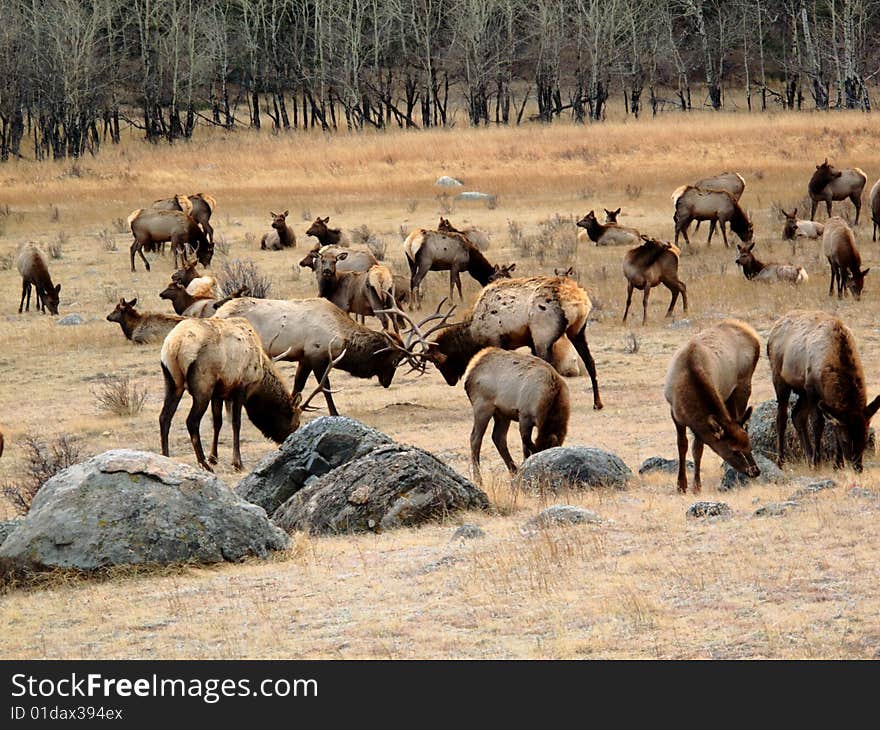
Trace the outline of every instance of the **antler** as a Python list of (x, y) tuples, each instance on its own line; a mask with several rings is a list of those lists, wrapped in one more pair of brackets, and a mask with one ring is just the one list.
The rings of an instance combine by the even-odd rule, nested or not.
[[(449, 318), (454, 312), (457, 306), (452, 304), (447, 312), (441, 313), (442, 306), (448, 301), (445, 297), (438, 305), (435, 311), (417, 323), (394, 303), (391, 307), (375, 311), (402, 317), (410, 326), (406, 339), (402, 347), (391, 340), (389, 346), (378, 351), (382, 353), (391, 349), (396, 349), (404, 353), (412, 371), (425, 372), (427, 367), (425, 355), (435, 343), (428, 341), (428, 337), (435, 332), (454, 323), (447, 322)], [(424, 348), (422, 352), (417, 354), (413, 350), (414, 340)], [(424, 333), (421, 329), (425, 325), (436, 320), (440, 320)]]
[[(308, 406), (311, 401), (319, 392), (334, 392), (325, 390), (325, 385), (331, 370), (341, 361), (347, 352), (347, 347), (335, 358), (332, 359), (329, 366), (325, 372), (318, 385), (303, 403), (301, 407), (301, 411), (312, 410), (317, 410)], [(334, 337), (330, 343), (329, 349), (332, 358), (332, 346), (334, 341), (339, 338)]]

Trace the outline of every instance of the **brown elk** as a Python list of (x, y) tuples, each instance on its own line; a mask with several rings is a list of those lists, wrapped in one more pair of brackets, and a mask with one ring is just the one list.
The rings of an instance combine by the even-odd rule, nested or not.
[(202, 192), (188, 196), (176, 195), (172, 198), (156, 200), (151, 207), (158, 209), (182, 211), (194, 219), (202, 228), (207, 235), (212, 247), (214, 243), (214, 230), (209, 222), (216, 205), (216, 200), (211, 196)]
[(182, 268), (172, 273), (171, 281), (175, 283), (178, 283), (185, 287), (188, 293), (197, 298), (216, 298), (218, 293), (216, 279), (209, 275), (199, 276), (196, 267), (198, 262), (193, 262), (186, 265)]
[(754, 478), (760, 473), (752, 455), (749, 437), (744, 427), (752, 412), (748, 402), (751, 392), (751, 380), (759, 358), (760, 346), (758, 336), (750, 326), (738, 320), (726, 320), (704, 330), (693, 337), (675, 353), (667, 371), (664, 389), (664, 397), (670, 405), (672, 419), (676, 429), (678, 453), (678, 492), (687, 492), (686, 458), (688, 446), (687, 428), (693, 436), (692, 452), (694, 465), (693, 493), (701, 492), (700, 468), (704, 445), (708, 446), (737, 471)]
[(0, 432), (0, 456), (2, 456), (4, 447), (4, 437), (2, 432)]
[(351, 242), (349, 236), (345, 232), (340, 229), (329, 228), (328, 224), (330, 219), (329, 217), (322, 218), (318, 217), (306, 231), (306, 235), (317, 238), (321, 246), (333, 245), (346, 248), (350, 246)]
[[(481, 444), (490, 419), (494, 421), (492, 439), (508, 470), (515, 474), (516, 468), (507, 445), (507, 435), (511, 421), (518, 421), (523, 450), (523, 459), (548, 448), (562, 445), (566, 435), (570, 409), (570, 401), (568, 388), (563, 378), (546, 362), (532, 355), (510, 352), (494, 347), (482, 349), (471, 361), (465, 375), (464, 387), (473, 409), (473, 426), (470, 439), (472, 467), (476, 482), (481, 484), (480, 463)], [(536, 439), (532, 440), (533, 429), (537, 429)]]
[(441, 232), (447, 232), (458, 233), (465, 236), (469, 242), (481, 251), (485, 251), (489, 248), (490, 242), (489, 236), (487, 232), (474, 226), (469, 226), (462, 229), (458, 229), (453, 226), (448, 219), (441, 217), (438, 226), (437, 230)]
[(309, 251), (299, 263), (299, 267), (315, 269), (320, 254), (325, 253), (336, 256), (340, 253), (347, 252), (348, 256), (343, 259), (338, 259), (337, 271), (341, 273), (353, 271), (368, 271), (371, 267), (380, 263), (371, 252), (363, 250), (354, 250), (336, 246), (322, 246), (319, 242)]
[(753, 234), (753, 224), (732, 194), (725, 190), (706, 190), (692, 186), (682, 186), (675, 191), (672, 197), (675, 207), (674, 219), (675, 229), (675, 244), (678, 245), (679, 235), (683, 235), (689, 246), (688, 227), (692, 221), (710, 220), (710, 227), (707, 245), (709, 245), (717, 224), (719, 224), (725, 246), (730, 246), (727, 237), (725, 224), (729, 223), (732, 231), (744, 242), (750, 242)]
[(808, 275), (804, 268), (799, 266), (761, 262), (753, 253), (755, 242), (745, 246), (737, 244), (738, 254), (735, 261), (741, 268), (746, 279), (771, 283), (781, 281), (797, 285), (808, 281)]
[(662, 283), (673, 294), (665, 317), (672, 317), (675, 304), (680, 294), (683, 301), (683, 312), (687, 314), (687, 288), (678, 276), (680, 250), (669, 243), (643, 237), (643, 244), (629, 250), (624, 257), (623, 272), (628, 282), (626, 303), (623, 319), (625, 323), (631, 303), (634, 288), (643, 291), (643, 326), (646, 322), (648, 302), (651, 289)]
[(108, 321), (119, 323), (126, 338), (138, 344), (145, 344), (163, 340), (167, 335), (185, 317), (163, 313), (145, 312), (138, 312), (135, 308), (137, 297), (129, 302), (122, 297), (113, 311), (105, 317)]
[(54, 285), (48, 268), (48, 261), (46, 255), (39, 246), (33, 243), (28, 243), (23, 245), (19, 251), (17, 259), (17, 268), (22, 278), (22, 294), (18, 312), (29, 311), (31, 296), (31, 288), (35, 288), (36, 294), (35, 309), (45, 312), (48, 307), (50, 314), (57, 315), (60, 297), (61, 284)]
[(600, 224), (592, 209), (588, 214), (578, 221), (576, 225), (586, 230), (588, 237), (596, 246), (617, 245), (638, 245), (641, 239), (639, 232), (633, 228), (621, 226), (617, 224)]
[[(344, 311), (362, 316), (373, 315), (379, 319), (383, 329), (388, 329), (389, 319), (382, 310), (395, 305), (394, 293), (393, 276), (388, 268), (380, 264), (374, 265), (366, 272), (359, 271), (339, 273), (336, 267), (337, 261), (344, 261), (348, 255), (347, 250), (334, 255), (326, 250), (318, 258), (315, 269), (319, 295), (335, 304)], [(396, 316), (391, 316), (391, 323), (395, 331), (399, 330)]]
[(863, 289), (865, 276), (869, 273), (870, 269), (861, 270), (861, 259), (859, 251), (855, 243), (854, 233), (845, 220), (838, 216), (833, 216), (826, 221), (823, 237), (823, 251), (831, 267), (831, 276), (829, 288), (829, 297), (833, 292), (836, 281), (838, 298), (842, 298), (845, 290), (849, 291), (858, 302)]
[(744, 191), (746, 185), (745, 180), (740, 174), (731, 172), (724, 172), (714, 176), (705, 178), (694, 182), (692, 186), (706, 190), (725, 190), (731, 194), (738, 202)]
[(880, 178), (872, 187), (870, 194), (870, 203), (871, 207), (873, 228), (872, 241), (876, 241), (877, 239), (878, 228), (880, 228)]
[(134, 239), (130, 249), (131, 271), (135, 271), (135, 254), (139, 253), (147, 270), (150, 271), (150, 265), (144, 254), (144, 247), (149, 243), (155, 244), (170, 241), (174, 258), (174, 266), (178, 269), (178, 255), (186, 262), (187, 245), (195, 248), (198, 262), (205, 266), (209, 266), (213, 255), (213, 246), (202, 229), (195, 220), (184, 212), (154, 209), (139, 209), (131, 213), (128, 219)]
[[(165, 383), (165, 398), (159, 420), (162, 454), (169, 457), (169, 433), (172, 420), (184, 392), (188, 391), (192, 398), (192, 406), (185, 421), (199, 466), (212, 472), (211, 464), (217, 464), (217, 449), (224, 402), (230, 405), (233, 431), (233, 466), (237, 471), (242, 468), (240, 448), (241, 411), (243, 406), (252, 423), (268, 438), (280, 443), (300, 426), (301, 415), (313, 397), (325, 387), (326, 376), (303, 404), (300, 393), (288, 393), (278, 370), (263, 349), (260, 337), (247, 320), (239, 318), (184, 320), (166, 337), (161, 350), (160, 360)], [(210, 455), (206, 461), (199, 432), (200, 422), (210, 404), (214, 431)]]
[(824, 162), (817, 166), (808, 184), (808, 192), (812, 201), (810, 221), (814, 219), (817, 207), (820, 201), (825, 201), (828, 219), (832, 214), (832, 201), (839, 201), (849, 198), (855, 206), (855, 224), (858, 225), (861, 206), (861, 198), (863, 190), (867, 182), (867, 175), (860, 168), (852, 168), (839, 170), (830, 165), (826, 157)]
[(798, 238), (819, 239), (822, 235), (824, 231), (824, 226), (822, 223), (800, 219), (797, 218), (797, 207), (790, 214), (783, 209), (782, 212), (786, 219), (783, 230), (783, 239), (792, 241)]
[(293, 228), (286, 224), (286, 219), (290, 211), (286, 210), (280, 214), (269, 212), (272, 219), (271, 226), (273, 230), (263, 235), (261, 239), (260, 250), (268, 250), (275, 251), (296, 246), (296, 237)]
[(215, 297), (196, 297), (189, 293), (185, 287), (178, 283), (172, 281), (159, 295), (160, 299), (169, 300), (174, 308), (175, 313), (183, 317), (196, 318), (213, 317), (218, 301)]
[(618, 224), (618, 217), (621, 213), (621, 208), (619, 207), (615, 210), (604, 209), (605, 213), (605, 217), (604, 224)]
[[(836, 433), (836, 467), (843, 467), (844, 457), (851, 462), (856, 471), (862, 471), (863, 454), (868, 440), (870, 420), (880, 407), (880, 395), (867, 404), (864, 373), (853, 334), (838, 317), (819, 311), (794, 310), (777, 320), (770, 332), (767, 344), (773, 383), (777, 398), (777, 453), (780, 466), (785, 462), (784, 446), (790, 396), (793, 391), (798, 397), (790, 415), (804, 452), (811, 465), (818, 466), (821, 455), (821, 439), (826, 418), (832, 420)], [(808, 433), (808, 425), (812, 418), (812, 439)]]

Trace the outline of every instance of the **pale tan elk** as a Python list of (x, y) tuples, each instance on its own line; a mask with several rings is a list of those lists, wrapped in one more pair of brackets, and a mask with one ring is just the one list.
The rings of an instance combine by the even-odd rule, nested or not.
[(878, 229), (880, 229), (880, 178), (872, 187), (870, 194), (870, 203), (871, 207), (873, 228), (872, 241), (876, 241), (877, 237)]
[(108, 321), (119, 323), (126, 338), (138, 344), (145, 344), (163, 340), (167, 335), (184, 317), (177, 315), (170, 315), (165, 313), (141, 312), (134, 308), (137, 303), (137, 298), (128, 302), (122, 297), (113, 311), (105, 317)]
[(261, 238), (261, 250), (277, 251), (286, 248), (291, 248), (296, 246), (296, 236), (293, 228), (286, 224), (286, 219), (290, 211), (286, 210), (280, 214), (269, 212), (272, 219), (271, 226), (273, 230), (265, 234)]
[(22, 278), (22, 291), (20, 304), (18, 312), (29, 311), (32, 286), (36, 293), (35, 309), (44, 312), (48, 309), (50, 314), (57, 315), (60, 298), (61, 284), (54, 285), (48, 268), (48, 258), (41, 248), (35, 243), (24, 243), (19, 250), (17, 258), (17, 268)]
[(687, 492), (686, 458), (688, 446), (687, 429), (691, 431), (693, 438), (692, 452), (694, 465), (693, 493), (701, 492), (701, 462), (704, 446), (708, 446), (737, 471), (754, 478), (760, 473), (752, 455), (749, 437), (744, 427), (753, 410), (748, 406), (752, 377), (759, 358), (760, 342), (754, 330), (743, 322), (731, 319), (716, 324), (695, 335), (675, 353), (667, 371), (664, 389), (664, 397), (670, 405), (672, 419), (676, 429), (678, 453), (678, 492)]
[(198, 298), (219, 298), (219, 293), (218, 285), (215, 277), (208, 275), (199, 276), (196, 268), (198, 262), (193, 262), (186, 265), (172, 274), (171, 280), (184, 286), (189, 294)]
[(153, 203), (152, 208), (182, 211), (194, 219), (202, 228), (207, 235), (212, 247), (214, 243), (214, 230), (210, 223), (210, 218), (216, 207), (216, 201), (213, 196), (202, 193), (197, 193), (189, 196), (177, 195), (171, 198), (158, 200)]
[(675, 230), (675, 244), (678, 245), (679, 235), (683, 235), (689, 246), (688, 228), (692, 220), (710, 220), (710, 229), (706, 245), (710, 244), (717, 223), (719, 224), (725, 246), (729, 247), (725, 224), (730, 223), (731, 230), (744, 242), (750, 242), (753, 234), (753, 225), (735, 198), (725, 190), (706, 190), (692, 186), (682, 186), (674, 192), (672, 198), (675, 208), (674, 218)]
[[(563, 378), (545, 361), (531, 355), (512, 352), (489, 346), (473, 357), (466, 371), (464, 387), (473, 409), (473, 426), (470, 439), (472, 467), (475, 481), (481, 484), (480, 461), (481, 444), (489, 421), (494, 420), (492, 439), (508, 470), (515, 474), (516, 466), (507, 447), (507, 435), (511, 421), (518, 421), (524, 459), (545, 449), (562, 445), (566, 436), (570, 407), (568, 388)], [(531, 436), (536, 428), (537, 432), (534, 441)]]
[(620, 245), (638, 245), (641, 241), (641, 236), (636, 229), (615, 224), (600, 224), (592, 210), (575, 224), (585, 230), (589, 238), (595, 246)]
[[(302, 413), (316, 394), (324, 389), (327, 375), (335, 361), (327, 369), (323, 380), (303, 404), (300, 393), (289, 393), (277, 368), (265, 352), (258, 334), (245, 318), (190, 320), (182, 322), (166, 336), (161, 351), (160, 358), (165, 384), (165, 397), (159, 420), (162, 454), (169, 457), (169, 433), (172, 420), (184, 392), (188, 390), (192, 398), (192, 406), (185, 421), (199, 466), (212, 472), (211, 464), (217, 464), (217, 449), (224, 402), (230, 405), (233, 431), (233, 469), (242, 469), (240, 442), (241, 411), (243, 406), (252, 423), (267, 437), (280, 444), (299, 427)], [(210, 404), (214, 431), (210, 455), (206, 460), (199, 432), (200, 422)]]
[(753, 250), (756, 244), (752, 243), (748, 245), (737, 245), (738, 253), (735, 261), (741, 268), (746, 279), (768, 283), (779, 282), (785, 282), (797, 285), (807, 282), (809, 278), (804, 268), (799, 266), (762, 262), (754, 255)]
[(812, 202), (810, 221), (814, 219), (817, 207), (820, 201), (825, 201), (828, 219), (832, 214), (832, 201), (839, 201), (849, 198), (855, 206), (855, 224), (858, 225), (861, 206), (861, 197), (867, 181), (867, 175), (859, 168), (852, 168), (839, 170), (830, 165), (826, 159), (822, 164), (818, 165), (808, 184), (808, 192)]
[(490, 239), (487, 232), (474, 226), (468, 226), (462, 229), (455, 228), (448, 219), (441, 217), (438, 226), (437, 230), (441, 232), (450, 232), (462, 234), (467, 238), (469, 242), (481, 251), (486, 251), (490, 245)]
[(804, 454), (811, 465), (818, 466), (821, 456), (821, 439), (826, 417), (832, 421), (836, 432), (836, 467), (843, 467), (844, 456), (858, 472), (862, 471), (863, 454), (868, 440), (870, 420), (880, 407), (880, 395), (867, 404), (864, 373), (853, 334), (838, 317), (819, 311), (794, 310), (777, 320), (768, 336), (767, 349), (777, 401), (777, 453), (780, 466), (785, 462), (784, 446), (790, 396), (793, 391), (798, 397), (791, 414)]
[(854, 233), (845, 220), (838, 216), (833, 216), (826, 221), (823, 237), (823, 252), (830, 265), (831, 271), (831, 276), (829, 288), (829, 297), (833, 292), (836, 281), (838, 298), (842, 298), (845, 291), (849, 291), (858, 302), (864, 287), (864, 280), (870, 269), (861, 270), (861, 259), (859, 251), (855, 243)]
[(820, 238), (824, 231), (824, 226), (822, 223), (800, 219), (797, 218), (797, 207), (790, 214), (783, 209), (782, 212), (786, 219), (783, 230), (783, 239), (792, 241), (798, 238), (804, 238), (816, 240)]
[(148, 243), (156, 244), (170, 241), (174, 258), (174, 267), (178, 269), (178, 256), (186, 263), (187, 245), (195, 250), (198, 261), (204, 266), (209, 266), (213, 255), (213, 246), (202, 229), (195, 220), (182, 211), (151, 209), (138, 209), (129, 216), (128, 220), (134, 239), (130, 249), (131, 271), (135, 272), (135, 254), (139, 253), (148, 272), (150, 267), (143, 250)]
[(332, 245), (347, 248), (351, 246), (351, 240), (348, 234), (340, 229), (329, 228), (328, 224), (330, 219), (329, 217), (322, 218), (318, 217), (306, 231), (306, 235), (317, 238), (321, 246), (325, 246)]
[(677, 247), (669, 243), (643, 237), (643, 244), (629, 250), (624, 257), (623, 272), (627, 280), (627, 298), (623, 319), (625, 323), (630, 307), (634, 288), (643, 291), (643, 326), (646, 322), (649, 295), (652, 288), (662, 283), (673, 294), (665, 317), (672, 317), (675, 304), (680, 294), (683, 302), (683, 312), (687, 314), (687, 286), (678, 278), (678, 271), (680, 251)]
[(389, 322), (397, 333), (399, 328), (396, 316), (388, 317), (382, 310), (395, 305), (393, 275), (386, 266), (379, 264), (373, 266), (366, 272), (357, 271), (341, 273), (336, 268), (337, 261), (344, 261), (348, 255), (347, 250), (336, 254), (326, 251), (320, 254), (315, 266), (316, 277), (319, 295), (335, 304), (342, 310), (353, 314), (365, 316), (377, 316), (384, 330), (389, 328)]

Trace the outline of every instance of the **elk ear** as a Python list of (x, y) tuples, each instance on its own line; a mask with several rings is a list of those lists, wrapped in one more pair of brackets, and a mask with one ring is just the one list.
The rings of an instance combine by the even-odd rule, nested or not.
[(755, 242), (751, 243), (746, 250), (747, 252), (751, 252), (756, 244), (755, 245)]
[(723, 426), (720, 424), (714, 415), (710, 415), (707, 422), (710, 430), (715, 438), (720, 440), (724, 437), (725, 433)]
[(282, 215), (285, 219), (289, 214), (289, 208), (287, 211), (286, 209)]
[(324, 224), (329, 223), (330, 217), (328, 216), (323, 219)]
[(791, 216), (793, 219), (796, 218), (797, 214), (797, 208), (795, 208), (792, 213)]
[(61, 289), (61, 284), (58, 284), (55, 288), (55, 294), (57, 295), (60, 293)]
[(753, 411), (753, 407), (749, 406), (739, 420), (740, 426), (744, 426), (749, 420)]
[(870, 271), (870, 267), (861, 272), (861, 276), (863, 277), (866, 276), (869, 272)]
[(516, 263), (511, 263), (507, 269), (508, 272), (513, 272), (516, 268)]
[(864, 414), (866, 422), (870, 420), (876, 413), (880, 405), (880, 396), (878, 396), (867, 405), (864, 411)]
[(621, 207), (619, 207), (619, 208), (614, 211), (613, 210), (614, 215), (619, 215), (621, 212)]
[(122, 301), (129, 307), (133, 307), (135, 306), (137, 302), (137, 298), (135, 298), (129, 302), (125, 302), (124, 298)]
[(275, 212), (270, 211), (270, 217), (274, 218), (278, 216), (274, 213)]

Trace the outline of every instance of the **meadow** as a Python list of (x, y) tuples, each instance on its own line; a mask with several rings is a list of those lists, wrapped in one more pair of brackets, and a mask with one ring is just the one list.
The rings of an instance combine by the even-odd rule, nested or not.
[[(158, 345), (135, 346), (106, 317), (120, 297), (137, 297), (139, 309), (171, 311), (158, 295), (171, 277), (171, 258), (154, 255), (152, 271), (129, 272), (129, 212), (175, 193), (210, 192), (219, 203), (212, 219), (219, 245), (213, 268), (232, 258), (252, 260), (271, 281), (273, 298), (313, 296), (313, 273), (296, 265), (309, 246), (304, 231), (318, 214), (348, 230), (364, 224), (387, 245), (386, 262), (403, 274), (402, 236), (415, 226), (434, 227), (440, 215), (490, 231), (490, 262), (517, 263), (516, 275), (547, 273), (572, 264), (595, 304), (587, 335), (596, 363), (605, 409), (594, 413), (588, 378), (569, 379), (573, 409), (566, 443), (596, 446), (618, 453), (634, 472), (647, 456), (675, 457), (675, 433), (662, 392), (665, 370), (675, 349), (702, 327), (732, 315), (752, 324), (764, 341), (775, 318), (794, 308), (819, 308), (840, 315), (858, 337), (870, 398), (880, 392), (880, 269), (871, 269), (861, 302), (827, 297), (828, 269), (817, 242), (784, 243), (780, 207), (804, 214), (807, 180), (825, 156), (839, 167), (860, 166), (868, 175), (861, 225), (855, 229), (865, 267), (878, 264), (877, 243), (872, 243), (867, 191), (880, 175), (877, 120), (859, 113), (804, 114), (700, 114), (601, 124), (333, 135), (206, 132), (189, 144), (151, 147), (133, 136), (76, 163), (14, 161), (0, 166), (0, 425), (6, 436), (0, 485), (15, 484), (24, 468), (23, 438), (72, 436), (83, 457), (116, 447), (159, 450), (158, 416), (163, 396)], [(708, 450), (703, 462), (704, 499), (726, 501), (734, 511), (730, 520), (703, 522), (684, 518), (695, 496), (676, 494), (674, 475), (641, 477), (625, 492), (591, 491), (535, 498), (515, 491), (488, 437), (483, 448), (483, 471), (492, 511), (452, 516), (447, 523), (377, 535), (322, 537), (295, 534), (291, 549), (269, 561), (210, 567), (115, 571), (92, 581), (61, 575), (0, 595), (0, 658), (875, 658), (880, 655), (879, 461), (867, 453), (864, 472), (821, 470), (839, 483), (779, 517), (755, 517), (756, 507), (788, 497), (793, 484), (754, 484), (734, 492), (718, 492), (722, 461)], [(738, 171), (747, 181), (742, 203), (754, 222), (759, 259), (803, 265), (811, 278), (801, 287), (746, 282), (718, 235), (707, 249), (705, 224), (682, 254), (679, 276), (687, 283), (691, 311), (664, 321), (668, 290), (654, 289), (646, 327), (637, 295), (628, 324), (621, 324), (626, 284), (620, 269), (624, 248), (577, 246), (574, 222), (590, 210), (622, 207), (621, 223), (664, 240), (673, 237), (671, 192), (680, 184), (725, 170)], [(462, 387), (449, 388), (433, 368), (425, 376), (398, 374), (390, 389), (338, 373), (333, 382), (339, 411), (433, 453), (466, 475), (471, 411)], [(62, 283), (60, 315), (79, 313), (85, 322), (61, 327), (52, 316), (16, 313), (21, 289), (13, 252), (28, 239), (59, 249), (50, 265), (54, 281)], [(546, 505), (559, 502), (586, 506), (608, 520), (603, 525), (522, 535), (520, 525)], [(147, 393), (143, 407), (135, 416), (112, 416), (98, 409), (96, 391), (112, 377), (127, 377)], [(288, 209), (299, 242), (292, 252), (259, 251), (272, 212)], [(461, 178), (465, 188), (497, 195), (495, 206), (455, 200), (433, 183), (443, 173)], [(172, 427), (171, 457), (195, 464), (185, 425), (186, 395)], [(242, 451), (246, 469), (275, 447), (244, 421)], [(232, 486), (242, 477), (232, 470), (229, 426), (221, 433), (219, 476)], [(774, 397), (764, 355), (753, 378), (753, 404)], [(488, 536), (465, 543), (449, 542), (456, 525), (478, 523)], [(448, 287), (447, 273), (431, 273), (426, 307), (438, 302)], [(478, 292), (478, 284), (463, 276), (466, 301)], [(13, 504), (0, 501), (0, 519), (14, 516)], [(515, 460), (522, 458), (513, 428), (509, 444)], [(787, 465), (791, 477), (811, 474), (805, 467)], [(851, 216), (849, 203), (834, 208)]]

